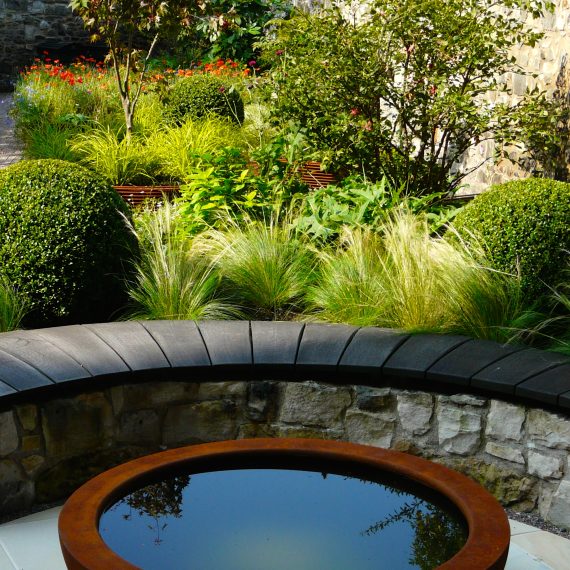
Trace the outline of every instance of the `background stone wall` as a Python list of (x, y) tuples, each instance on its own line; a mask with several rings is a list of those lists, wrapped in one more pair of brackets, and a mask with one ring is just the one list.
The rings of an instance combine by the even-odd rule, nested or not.
[[(90, 45), (80, 19), (72, 15), (67, 0), (0, 0), (0, 90), (7, 89), (17, 70), (30, 63), (40, 48), (67, 45), (73, 51), (86, 51), (80, 47)], [(545, 33), (544, 39), (534, 48), (527, 47), (519, 49), (514, 54), (520, 64), (526, 71), (538, 74), (537, 78), (515, 74), (504, 79), (513, 85), (515, 96), (521, 95), (527, 87), (537, 86), (552, 94), (559, 83), (564, 91), (568, 90), (567, 62), (570, 51), (570, 0), (555, 0), (556, 10), (539, 21), (532, 22), (533, 26)], [(459, 167), (468, 170), (485, 161), (483, 166), (472, 173), (464, 180), (465, 186), (461, 193), (481, 192), (489, 185), (529, 174), (506, 160), (494, 165), (493, 159), (494, 147), (492, 140), (473, 147)], [(356, 17), (361, 13), (364, 2), (350, 1), (347, 10)], [(317, 0), (297, 0), (297, 4), (309, 7), (317, 4)], [(530, 17), (523, 12), (521, 18), (526, 20)]]
[(448, 396), (387, 388), (377, 389), (358, 386), (337, 386), (312, 382), (294, 383), (266, 381), (191, 384), (182, 382), (135, 384), (28, 405), (19, 405), (0, 414), (0, 513), (13, 512), (30, 506), (63, 499), (88, 478), (114, 465), (147, 453), (188, 444), (249, 437), (311, 437), (349, 441), (408, 452), (443, 463), (469, 475), (480, 482), (507, 506), (526, 511), (538, 511), (545, 519), (570, 529), (570, 418), (539, 409), (467, 395)]
[(0, 0), (0, 83), (6, 84), (23, 66), (28, 65), (41, 50), (47, 48), (56, 49), (62, 46), (84, 45), (89, 43), (88, 35), (84, 30), (81, 19), (73, 15), (68, 5), (68, 0)]

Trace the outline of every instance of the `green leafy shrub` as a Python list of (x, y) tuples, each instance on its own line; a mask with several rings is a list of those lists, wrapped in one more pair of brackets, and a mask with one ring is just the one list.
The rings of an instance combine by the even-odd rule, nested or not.
[(285, 124), (296, 123), (306, 130), (308, 147), (325, 165), (343, 173), (365, 173), (368, 178), (379, 181), (384, 175), (394, 188), (404, 185), (406, 194), (421, 195), (457, 189), (468, 170), (453, 168), (468, 149), (492, 135), (498, 144), (519, 143), (539, 139), (548, 148), (556, 131), (557, 114), (539, 90), (526, 92), (517, 104), (499, 104), (485, 95), (499, 91), (509, 95), (513, 89), (501, 79), (510, 72), (522, 73), (512, 59), (512, 49), (521, 45), (534, 45), (539, 37), (520, 16), (521, 8), (539, 18), (552, 3), (538, 0), (374, 0), (366, 3), (324, 3), (309, 12), (298, 11), (290, 20), (277, 22), (275, 32), (267, 35), (263, 46), (263, 56), (270, 65), (273, 84), (270, 100), (274, 118)]
[(495, 269), (513, 274), (520, 273), (524, 293), (531, 299), (549, 291), (548, 287), (554, 287), (561, 281), (564, 264), (564, 249), (570, 249), (570, 184), (546, 179), (530, 178), (494, 186), (476, 198), (459, 213), (454, 222), (455, 231), (469, 244), (478, 239), (484, 248), (488, 261)]
[(244, 103), (238, 91), (229, 84), (214, 76), (205, 74), (198, 74), (183, 79), (175, 83), (168, 92), (165, 102), (167, 116), (179, 125), (187, 119), (199, 119), (214, 115), (228, 119), (239, 124), (244, 122)]
[(34, 326), (108, 319), (123, 303), (123, 264), (134, 251), (135, 241), (125, 224), (124, 216), (128, 211), (127, 206), (102, 178), (84, 167), (57, 160), (21, 161), (0, 171), (0, 266), (4, 275), (29, 302), (31, 312), (28, 323)]
[(201, 155), (199, 164), (191, 168), (186, 178), (186, 184), (181, 186), (178, 201), (182, 218), (182, 224), (188, 233), (195, 234), (208, 228), (226, 225), (228, 217), (239, 222), (268, 218), (272, 211), (278, 208), (282, 190), (279, 179), (266, 179), (255, 175), (239, 150), (232, 148), (224, 148), (219, 155)]
[(375, 183), (364, 180), (359, 176), (352, 176), (345, 179), (340, 183), (317, 189), (307, 194), (301, 206), (299, 215), (292, 221), (297, 230), (321, 241), (337, 237), (342, 233), (343, 227), (358, 228), (366, 228), (376, 231), (381, 229), (391, 212), (405, 200), (408, 209), (414, 213), (425, 212), (432, 231), (436, 231), (451, 220), (459, 210), (452, 205), (442, 203), (437, 199), (443, 197), (443, 193), (430, 195), (419, 198), (415, 197), (403, 198), (401, 190), (390, 188), (385, 178)]

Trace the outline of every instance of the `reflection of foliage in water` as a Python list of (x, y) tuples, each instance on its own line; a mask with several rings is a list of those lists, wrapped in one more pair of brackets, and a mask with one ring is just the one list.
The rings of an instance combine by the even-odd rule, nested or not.
[[(122, 499), (117, 505), (126, 504), (140, 516), (148, 516), (154, 519), (154, 525), (148, 525), (148, 528), (156, 532), (155, 544), (159, 544), (163, 541), (159, 533), (166, 528), (168, 523), (160, 524), (160, 517), (171, 517), (180, 518), (182, 511), (183, 492), (190, 482), (190, 475), (180, 475), (157, 483), (149, 485), (131, 493)], [(122, 516), (126, 520), (131, 520), (132, 513)]]
[[(360, 534), (370, 536), (395, 523), (408, 523), (414, 530), (414, 539), (412, 545), (412, 554), (408, 562), (423, 570), (431, 570), (452, 558), (463, 546), (466, 539), (465, 532), (461, 524), (441, 509), (416, 497), (411, 503), (406, 503), (397, 511), (371, 526)], [(399, 495), (405, 495), (403, 491), (386, 488), (389, 492)]]

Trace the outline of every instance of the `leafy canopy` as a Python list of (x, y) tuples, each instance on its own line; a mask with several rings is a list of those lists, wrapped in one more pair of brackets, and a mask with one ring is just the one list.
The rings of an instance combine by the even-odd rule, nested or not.
[(523, 141), (529, 131), (546, 139), (552, 136), (557, 119), (544, 95), (536, 91), (529, 92), (518, 101), (510, 102), (511, 89), (505, 79), (507, 72), (524, 73), (512, 56), (512, 48), (536, 43), (541, 35), (529, 29), (520, 16), (520, 10), (525, 9), (533, 16), (539, 16), (553, 4), (540, 0), (378, 0), (371, 3), (368, 12), (359, 18), (352, 17), (341, 7), (333, 6), (312, 14), (299, 12), (290, 20), (279, 22), (276, 34), (263, 43), (265, 57), (272, 64), (274, 113), (280, 120), (301, 124), (320, 159), (345, 172), (365, 173), (369, 179), (380, 180), (384, 175), (392, 187), (404, 185), (407, 193), (417, 195), (456, 189), (467, 173), (453, 167), (470, 147), (490, 138), (505, 144)]

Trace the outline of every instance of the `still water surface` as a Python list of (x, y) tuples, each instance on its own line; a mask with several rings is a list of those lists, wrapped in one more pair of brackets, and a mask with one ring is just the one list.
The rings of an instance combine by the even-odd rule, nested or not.
[(123, 558), (145, 570), (332, 570), (431, 569), (451, 558), (464, 544), (466, 537), (463, 521), (412, 494), (381, 484), (339, 475), (280, 469), (239, 469), (178, 476), (133, 492), (107, 510), (101, 518), (99, 529), (104, 541)]

